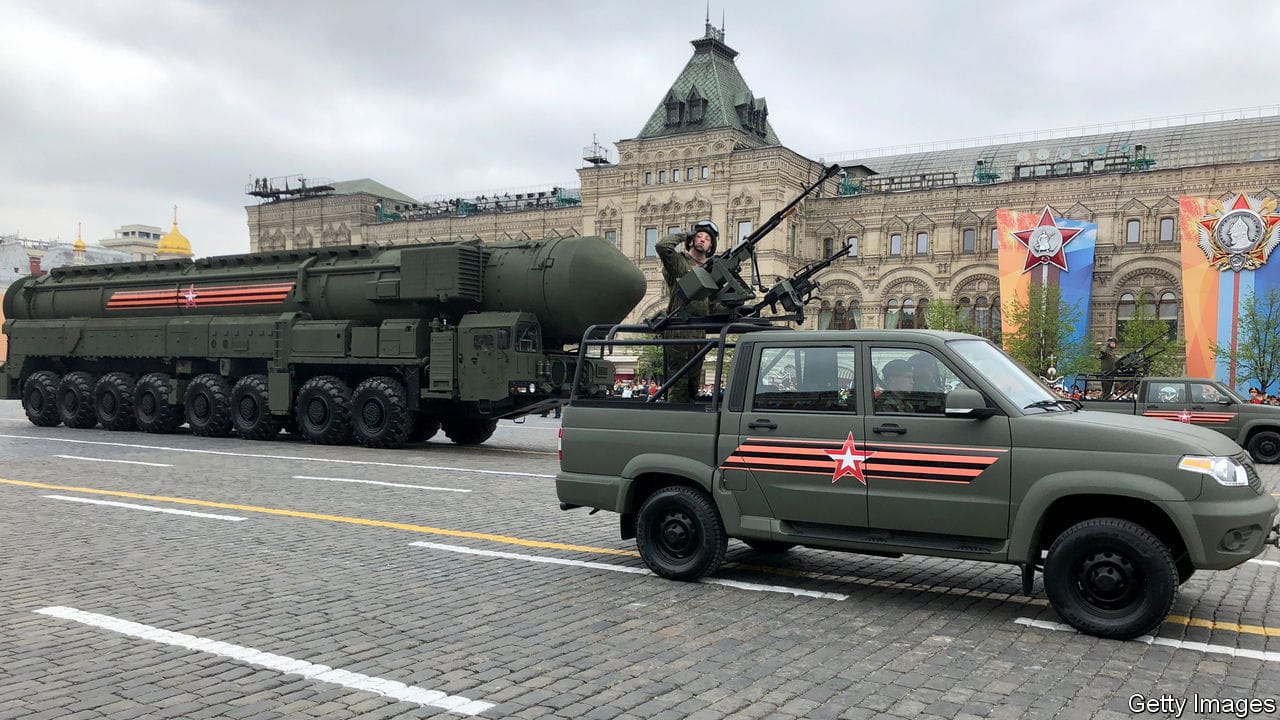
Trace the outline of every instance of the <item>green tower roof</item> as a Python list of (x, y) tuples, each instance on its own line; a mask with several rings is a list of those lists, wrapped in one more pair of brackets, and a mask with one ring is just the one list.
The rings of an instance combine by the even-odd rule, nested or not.
[(723, 31), (715, 28), (707, 22), (705, 36), (691, 42), (695, 52), (640, 132), (637, 138), (655, 138), (727, 128), (732, 128), (761, 139), (766, 146), (780, 144), (769, 122), (767, 105), (763, 97), (755, 97), (733, 62), (738, 53), (725, 44)]

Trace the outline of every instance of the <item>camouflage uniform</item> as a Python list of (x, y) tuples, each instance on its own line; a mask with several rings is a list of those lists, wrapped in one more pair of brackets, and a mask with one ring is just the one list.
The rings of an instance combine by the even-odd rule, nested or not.
[[(664, 277), (669, 295), (668, 312), (674, 310), (679, 303), (674, 287), (680, 278), (699, 264), (689, 255), (680, 251), (679, 247), (692, 238), (690, 233), (666, 235), (656, 246), (656, 253), (662, 263)], [(700, 359), (687, 375), (670, 388), (667, 398), (671, 402), (687, 403), (694, 402), (702, 383), (702, 369), (703, 363)], [(668, 378), (692, 358), (700, 348), (696, 345), (664, 346), (665, 377)], [(685, 309), (685, 314), (693, 318), (709, 316), (711, 309), (709, 301), (704, 299), (692, 302)], [(698, 330), (668, 330), (663, 333), (664, 339), (687, 338), (705, 338), (705, 332)]]

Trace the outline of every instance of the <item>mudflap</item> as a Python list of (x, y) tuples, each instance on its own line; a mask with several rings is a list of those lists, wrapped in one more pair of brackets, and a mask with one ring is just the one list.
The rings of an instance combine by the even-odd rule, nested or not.
[(6, 371), (5, 363), (0, 363), (0, 399), (20, 399), (20, 391), (18, 379), (10, 376)]
[(621, 539), (626, 540), (632, 539), (636, 537), (636, 515), (633, 513), (622, 513), (620, 516), (620, 535)]
[(1022, 588), (1022, 593), (1028, 596), (1032, 595), (1033, 586), (1035, 574), (1035, 567), (1034, 563), (1028, 562), (1021, 564)]

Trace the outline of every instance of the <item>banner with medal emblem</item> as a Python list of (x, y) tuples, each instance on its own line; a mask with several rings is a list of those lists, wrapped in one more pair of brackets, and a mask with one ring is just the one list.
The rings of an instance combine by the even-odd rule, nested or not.
[[(1042, 211), (1033, 214), (997, 208), (998, 254), (1000, 293), (1003, 305), (1016, 298), (1025, 305), (1032, 280), (1058, 287), (1064, 304), (1078, 309), (1079, 321), (1070, 338), (1073, 342), (1087, 343), (1097, 229), (1096, 223), (1054, 217), (1052, 208), (1045, 206)], [(1002, 333), (1009, 334), (1016, 332), (1009, 313), (1002, 311)]]
[(1280, 286), (1280, 265), (1267, 261), (1280, 242), (1280, 216), (1275, 199), (1261, 199), (1235, 193), (1225, 202), (1199, 197), (1180, 197), (1180, 238), (1188, 376), (1214, 378), (1235, 386), (1236, 379), (1225, 361), (1216, 363), (1212, 348), (1213, 342), (1224, 348), (1238, 348), (1239, 311), (1242, 303), (1252, 294), (1260, 296)]

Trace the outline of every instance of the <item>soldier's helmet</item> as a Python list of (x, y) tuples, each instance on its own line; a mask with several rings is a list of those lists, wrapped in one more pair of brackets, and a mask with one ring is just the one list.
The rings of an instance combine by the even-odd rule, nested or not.
[(691, 247), (693, 238), (699, 232), (705, 232), (711, 237), (711, 245), (708, 254), (713, 255), (715, 254), (718, 241), (719, 231), (718, 226), (710, 220), (702, 220), (694, 224), (686, 242), (686, 247)]

